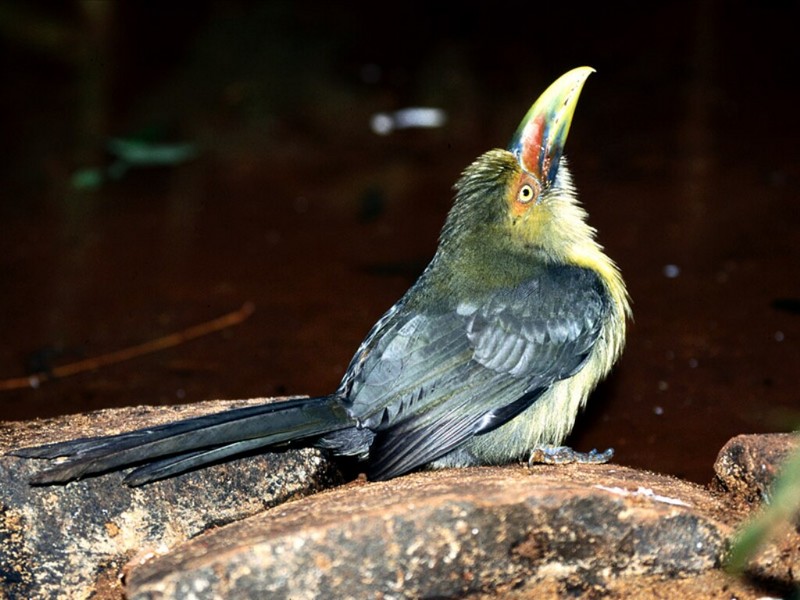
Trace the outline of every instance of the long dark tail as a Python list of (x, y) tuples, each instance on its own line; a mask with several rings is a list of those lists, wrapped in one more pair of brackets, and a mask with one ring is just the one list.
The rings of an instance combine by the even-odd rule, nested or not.
[(116, 435), (81, 439), (15, 450), (10, 454), (28, 458), (48, 458), (67, 457), (66, 460), (37, 473), (30, 482), (37, 485), (66, 482), (84, 475), (112, 470), (136, 463), (151, 461), (128, 474), (125, 479), (126, 483), (134, 486), (171, 476), (226, 457), (256, 449), (314, 437), (353, 426), (353, 422), (336, 396), (291, 400), (241, 408), (184, 420)]

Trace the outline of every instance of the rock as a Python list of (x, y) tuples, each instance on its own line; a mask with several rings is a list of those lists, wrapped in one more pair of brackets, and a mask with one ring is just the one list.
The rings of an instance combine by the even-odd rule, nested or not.
[[(195, 538), (168, 553), (129, 569), (126, 592), (130, 599), (191, 598), (458, 597), (471, 593), (504, 594), (515, 589), (548, 586), (556, 597), (595, 595), (627, 578), (648, 577), (668, 581), (708, 574), (720, 565), (733, 524), (742, 516), (732, 513), (717, 497), (696, 486), (670, 478), (612, 465), (563, 465), (553, 466), (460, 469), (419, 473), (382, 483), (356, 483), (294, 501)], [(720, 572), (715, 576), (731, 584)]]
[(794, 449), (800, 447), (800, 438), (796, 434), (781, 433), (775, 434), (739, 435), (728, 441), (719, 453), (714, 466), (716, 477), (715, 485), (721, 490), (731, 493), (749, 503), (758, 503), (768, 495), (770, 487), (782, 463)]
[[(740, 435), (730, 440), (721, 450), (715, 463), (716, 487), (730, 493), (731, 500), (753, 505), (768, 504), (773, 483), (789, 455), (800, 447), (800, 438), (795, 434), (776, 434)], [(795, 523), (785, 523), (785, 526), (773, 532), (748, 563), (745, 570), (746, 575), (756, 581), (766, 582), (788, 595), (790, 591), (800, 587), (800, 516), (795, 516)]]
[(113, 433), (264, 401), (257, 399), (242, 401), (217, 401), (177, 407), (143, 407), (107, 410), (80, 415), (28, 422), (0, 424), (0, 598), (61, 598), (120, 598), (122, 592), (118, 574), (130, 558), (164, 551), (208, 529), (248, 517), (294, 497), (307, 494), (341, 481), (341, 476), (318, 451), (307, 449), (249, 456), (137, 488), (130, 488), (121, 483), (122, 473), (112, 473), (62, 485), (32, 488), (26, 481), (44, 462), (4, 455), (15, 448), (85, 436)]
[(744, 572), (750, 580), (762, 582), (780, 592), (782, 597), (798, 597), (792, 595), (792, 591), (797, 593), (800, 589), (800, 532), (800, 522), (796, 521), (793, 526), (787, 523), (785, 527), (775, 532), (755, 554), (746, 567)]
[[(797, 438), (779, 436), (773, 439), (737, 438), (719, 455), (716, 490), (614, 465), (508, 466), (425, 472), (379, 483), (355, 482), (303, 498), (344, 478), (317, 450), (300, 450), (249, 456), (137, 488), (123, 486), (121, 473), (111, 473), (62, 486), (30, 487), (26, 481), (40, 466), (40, 461), (0, 456), (0, 598), (123, 598), (202, 598), (421, 597), (529, 598), (577, 596), (615, 598), (708, 597), (753, 599), (797, 585), (799, 543), (793, 529), (764, 549), (747, 573), (767, 586), (760, 590), (720, 570), (731, 534), (753, 508), (751, 501), (765, 495), (780, 460)], [(36, 422), (0, 424), (0, 454), (14, 448), (75, 437), (116, 432), (267, 400), (212, 402), (192, 406), (118, 409)]]
[(559, 599), (567, 597), (610, 600), (620, 599), (629, 600), (683, 600), (687, 599), (718, 600), (777, 600), (744, 581), (739, 580), (717, 570), (711, 570), (685, 579), (667, 578), (656, 575), (642, 575), (611, 578), (604, 582), (602, 587), (584, 594), (582, 587), (577, 586), (574, 596), (565, 594), (563, 585), (556, 581), (546, 579), (526, 583), (512, 589), (501, 588), (497, 593), (469, 595), (470, 600), (528, 600)]

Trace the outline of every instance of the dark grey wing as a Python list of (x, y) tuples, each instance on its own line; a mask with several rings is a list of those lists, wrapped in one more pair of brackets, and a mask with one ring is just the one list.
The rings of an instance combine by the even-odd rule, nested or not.
[(575, 267), (553, 267), (516, 288), (498, 290), (473, 303), (428, 308), (428, 312), (406, 312), (402, 304), (367, 343), (349, 380), (352, 415), (377, 434), (370, 450), (371, 477), (385, 480), (434, 460), (472, 437), (499, 427), (530, 406), (552, 382), (568, 377), (580, 369), (598, 336), (608, 304), (607, 291), (595, 273)]
[(498, 290), (479, 305), (461, 304), (458, 312), (466, 317), (467, 335), (474, 350), (474, 360), (490, 370), (528, 381), (530, 386), (546, 384), (569, 377), (579, 370), (596, 340), (609, 306), (610, 296), (596, 272), (581, 268), (560, 266), (550, 268), (539, 276), (512, 290)]

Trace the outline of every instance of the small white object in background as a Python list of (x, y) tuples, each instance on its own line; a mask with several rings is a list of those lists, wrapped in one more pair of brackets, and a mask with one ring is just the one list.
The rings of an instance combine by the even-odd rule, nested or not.
[(680, 267), (674, 264), (668, 264), (664, 266), (663, 271), (664, 276), (668, 278), (677, 278), (680, 274)]
[(374, 114), (370, 121), (372, 131), (379, 135), (387, 135), (395, 130), (414, 128), (434, 128), (443, 126), (446, 121), (446, 115), (443, 109), (427, 107), (409, 107), (389, 113), (383, 112)]

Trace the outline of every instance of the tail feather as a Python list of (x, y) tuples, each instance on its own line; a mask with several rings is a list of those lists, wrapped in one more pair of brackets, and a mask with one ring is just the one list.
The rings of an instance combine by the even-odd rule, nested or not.
[(130, 484), (136, 485), (171, 475), (248, 450), (321, 435), (349, 427), (354, 424), (336, 396), (292, 400), (235, 409), (117, 435), (93, 438), (87, 438), (12, 451), (14, 455), (31, 458), (48, 458), (67, 457), (65, 460), (35, 475), (30, 482), (37, 484), (65, 482), (83, 476), (167, 456), (172, 457), (143, 467), (131, 474)]
[(135, 469), (123, 479), (124, 483), (133, 487), (138, 486), (185, 472), (216, 461), (271, 445), (260, 437), (252, 440), (242, 441), (207, 450), (201, 450), (170, 457), (156, 461)]

